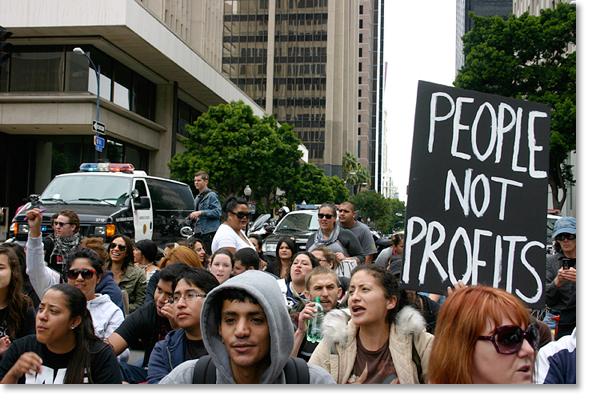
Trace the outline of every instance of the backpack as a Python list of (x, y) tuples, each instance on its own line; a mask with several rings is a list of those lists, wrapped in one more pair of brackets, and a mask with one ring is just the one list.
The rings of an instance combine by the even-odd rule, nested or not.
[[(287, 384), (309, 384), (310, 379), (308, 367), (306, 361), (298, 357), (289, 357), (284, 369)], [(216, 369), (215, 365), (212, 361), (210, 355), (206, 355), (198, 359), (194, 368), (193, 379), (193, 384), (216, 384)]]

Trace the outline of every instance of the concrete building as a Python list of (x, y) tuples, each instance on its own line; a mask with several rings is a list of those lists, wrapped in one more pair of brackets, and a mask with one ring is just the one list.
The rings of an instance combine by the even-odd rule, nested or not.
[(514, 0), (456, 0), (456, 13), (457, 17), (456, 22), (456, 74), (464, 66), (465, 60), (463, 51), (464, 47), (462, 41), (462, 37), (472, 29), (473, 20), (468, 16), (471, 11), (476, 15), (486, 17), (499, 16), (505, 20), (512, 12)]
[[(91, 124), (96, 117), (97, 76), (86, 57), (73, 52), (74, 47), (81, 47), (100, 68), (100, 121), (106, 124), (106, 149), (100, 156), (112, 162), (129, 162), (155, 176), (169, 177), (167, 164), (176, 152), (184, 150), (179, 138), (186, 135), (184, 124), (191, 123), (210, 106), (241, 99), (253, 108), (255, 114), (262, 116), (265, 111), (221, 73), (223, 2), (216, 0), (97, 0), (1, 0), (0, 5), (0, 24), (13, 33), (11, 58), (0, 68), (0, 207), (9, 207), (10, 218), (30, 193), (40, 193), (56, 174), (76, 170), (82, 162), (93, 162), (95, 154)], [(340, 105), (339, 113), (350, 113)], [(341, 130), (339, 126), (331, 126), (331, 130)]]
[(358, 101), (359, 68), (368, 66), (359, 63), (359, 0), (225, 0), (224, 6), (223, 55), (222, 66), (224, 74), (270, 114), (274, 115), (279, 122), (294, 125), (299, 138), (308, 149), (308, 161), (325, 170), (327, 176), (342, 175), (342, 157), (346, 150), (358, 155), (358, 109), (365, 105)]

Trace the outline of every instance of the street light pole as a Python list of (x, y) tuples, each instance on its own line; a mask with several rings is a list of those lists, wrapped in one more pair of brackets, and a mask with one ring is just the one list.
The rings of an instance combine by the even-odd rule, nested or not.
[[(250, 209), (249, 211), (250, 205), (250, 196), (252, 192), (251, 187), (250, 189), (249, 185), (246, 185), (246, 188), (244, 189), (244, 193), (246, 196), (247, 201), (248, 205), (248, 211), (247, 215), (248, 219), (248, 225), (249, 227), (250, 215)], [(247, 233), (247, 228), (246, 230), (246, 235)]]
[[(88, 54), (83, 51), (80, 47), (77, 47), (72, 51), (77, 54), (84, 55), (88, 60), (93, 67), (96, 76), (97, 84), (97, 95), (96, 118), (97, 123), (101, 120), (99, 118), (100, 102), (100, 65), (96, 66)], [(99, 156), (97, 148), (95, 146), (95, 161), (97, 164)], [(95, 138), (99, 138), (98, 132), (95, 133)]]

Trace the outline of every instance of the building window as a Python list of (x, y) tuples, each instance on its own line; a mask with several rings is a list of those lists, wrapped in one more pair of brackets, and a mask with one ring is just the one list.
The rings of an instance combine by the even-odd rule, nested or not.
[(358, 140), (358, 157), (361, 157), (361, 142), (362, 141)]
[(359, 57), (363, 57), (363, 49), (361, 46), (359, 49)]
[(361, 110), (362, 108), (362, 102), (359, 101), (358, 104), (358, 109)]
[(362, 131), (361, 127), (358, 127), (358, 135), (361, 135)]
[(361, 84), (362, 84), (362, 76), (359, 76), (359, 78), (358, 83)]
[(359, 6), (360, 12), (359, 12), (362, 16), (364, 9), (363, 5), (361, 5)]
[(362, 62), (360, 62), (359, 65), (359, 70), (361, 73), (362, 69)]
[(363, 41), (363, 35), (361, 32), (359, 35), (359, 42), (362, 43)]
[(360, 115), (358, 115), (358, 123), (361, 123), (362, 121), (362, 116)]
[(360, 19), (359, 22), (359, 28), (362, 29), (363, 27), (363, 19)]
[(362, 91), (360, 88), (358, 91), (358, 96), (361, 97), (362, 97)]

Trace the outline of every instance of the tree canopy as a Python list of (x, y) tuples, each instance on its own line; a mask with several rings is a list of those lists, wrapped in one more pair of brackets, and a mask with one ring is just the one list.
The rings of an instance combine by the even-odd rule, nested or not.
[(555, 10), (543, 9), (540, 16), (531, 16), (526, 12), (518, 18), (511, 14), (507, 21), (497, 17), (487, 18), (469, 14), (474, 22), (474, 28), (463, 37), (465, 58), (465, 64), (459, 72), (454, 83), (457, 87), (509, 97), (547, 104), (551, 106), (551, 134), (549, 178), (554, 204), (559, 210), (563, 206), (566, 196), (567, 187), (575, 183), (571, 168), (566, 162), (570, 151), (576, 150), (576, 51), (571, 51), (576, 44), (576, 9), (568, 4), (560, 2)]
[(397, 199), (386, 198), (379, 193), (374, 191), (362, 191), (350, 199), (354, 204), (359, 215), (363, 217), (366, 224), (370, 218), (370, 224), (383, 233), (389, 234), (404, 228), (405, 212), (405, 203)]
[[(279, 125), (273, 116), (257, 117), (249, 106), (240, 101), (210, 107), (207, 113), (200, 116), (193, 125), (187, 125), (186, 130), (191, 138), (181, 141), (187, 151), (176, 154), (168, 165), (171, 171), (171, 176), (192, 185), (194, 175), (197, 171), (204, 170), (210, 175), (209, 186), (223, 198), (230, 195), (243, 196), (244, 186), (249, 185), (252, 190), (251, 198), (267, 212), (284, 200), (291, 203), (312, 202), (317, 198), (325, 201), (330, 200), (347, 199), (347, 195), (342, 199), (342, 189), (346, 190), (343, 181), (327, 177), (315, 165), (301, 162), (302, 153), (298, 148), (301, 142), (293, 131), (293, 127), (287, 124)], [(278, 187), (285, 192), (283, 196), (276, 196)]]

